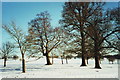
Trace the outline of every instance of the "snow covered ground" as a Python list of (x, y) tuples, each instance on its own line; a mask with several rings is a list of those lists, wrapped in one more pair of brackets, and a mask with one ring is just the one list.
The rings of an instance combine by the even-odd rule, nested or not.
[[(1, 78), (118, 78), (118, 65), (116, 60), (114, 63), (115, 64), (108, 64), (110, 63), (106, 60), (108, 59), (104, 59), (104, 61), (102, 61), (101, 65), (102, 69), (94, 69), (94, 59), (89, 60), (89, 65), (88, 63), (87, 67), (80, 67), (81, 61), (81, 59), (74, 59), (68, 60), (69, 64), (66, 64), (64, 59), (64, 64), (61, 64), (61, 59), (54, 59), (54, 64), (52, 65), (45, 65), (45, 58), (42, 58), (36, 61), (30, 60), (29, 61), (31, 62), (26, 62), (26, 73), (21, 73), (21, 61), (18, 60), (14, 61), (16, 60), (11, 60), (7, 61), (7, 67), (5, 68), (4, 69), (3, 64), (0, 64), (0, 74)], [(3, 63), (3, 60), (0, 60), (0, 63)]]

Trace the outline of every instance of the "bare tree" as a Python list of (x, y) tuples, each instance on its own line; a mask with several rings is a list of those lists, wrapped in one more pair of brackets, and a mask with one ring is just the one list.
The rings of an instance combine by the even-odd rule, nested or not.
[[(61, 20), (60, 21), (64, 27), (65, 27), (71, 32), (79, 32), (77, 33), (81, 36), (78, 36), (81, 38), (80, 45), (81, 43), (82, 58), (82, 62), (81, 66), (86, 66), (85, 57), (86, 52), (85, 45), (86, 47), (85, 43), (86, 37), (86, 32), (85, 34), (86, 27), (88, 24), (87, 20), (92, 19), (90, 18), (94, 18), (91, 16), (94, 16), (98, 10), (102, 7), (104, 3), (98, 3), (92, 2), (94, 3), (90, 2), (80, 2), (82, 3), (76, 2), (66, 2), (64, 6), (63, 5), (63, 10), (62, 15), (63, 19)], [(102, 5), (99, 5), (100, 4)]]
[(36, 53), (30, 54), (32, 55), (36, 55), (34, 54), (39, 55), (38, 54), (38, 53), (42, 53), (45, 57), (46, 55), (46, 60), (47, 64), (45, 65), (51, 65), (50, 58), (49, 60), (50, 53), (53, 49), (57, 48), (63, 41), (63, 34), (62, 36), (63, 31), (59, 28), (61, 27), (52, 28), (50, 22), (51, 18), (50, 20), (50, 14), (46, 11), (44, 12), (39, 13), (41, 14), (37, 14), (37, 17), (29, 22), (29, 26), (30, 26), (28, 33), (29, 31), (29, 33), (26, 39), (29, 45), (30, 46), (35, 48), (37, 52), (37, 54)]
[[(120, 31), (119, 31), (115, 33), (112, 37), (112, 38), (113, 39), (109, 38), (105, 40), (106, 42), (107, 44), (108, 42), (108, 47), (105, 48), (113, 48), (119, 51), (118, 52), (120, 55)], [(120, 7), (119, 6), (115, 8), (114, 8), (110, 10), (109, 9), (110, 14), (110, 18), (114, 23), (115, 25), (113, 26), (115, 26), (120, 30), (120, 16), (119, 18), (120, 14)]]
[(6, 62), (8, 58), (9, 57), (13, 56), (11, 55), (14, 49), (14, 45), (12, 43), (8, 42), (5, 43), (3, 43), (2, 48), (1, 50), (0, 48), (1, 53), (0, 51), (0, 54), (2, 58), (3, 60), (4, 58), (4, 67), (6, 67)]
[(1, 27), (5, 30), (7, 31), (5, 32), (8, 32), (16, 42), (18, 45), (19, 50), (20, 48), (20, 52), (22, 56), (22, 72), (25, 73), (25, 53), (27, 48), (26, 47), (25, 36), (21, 29), (18, 27), (20, 26), (18, 26), (13, 22), (11, 22), (10, 26), (4, 25)]
[[(120, 31), (119, 28), (114, 26), (114, 23), (111, 22), (110, 16), (111, 16), (109, 12), (110, 11), (105, 11), (105, 13), (103, 12), (102, 7), (101, 7), (95, 12), (95, 16), (94, 14), (91, 19), (88, 20), (88, 22), (89, 26), (88, 26), (86, 31), (85, 31), (91, 38), (92, 40), (93, 38), (94, 46), (94, 50), (95, 64), (95, 68), (97, 68), (101, 69), (100, 65), (99, 63), (101, 62), (99, 62), (101, 54), (100, 51), (104, 49), (105, 48), (109, 48), (111, 47), (106, 47), (105, 44), (102, 43), (106, 43), (104, 42), (108, 40), (108, 38), (109, 38), (114, 34), (119, 31)], [(97, 4), (101, 6), (103, 5), (104, 4)]]

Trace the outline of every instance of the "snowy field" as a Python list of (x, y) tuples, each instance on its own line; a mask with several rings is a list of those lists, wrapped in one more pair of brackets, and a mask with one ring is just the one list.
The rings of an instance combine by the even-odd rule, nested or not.
[[(31, 62), (26, 62), (26, 73), (21, 73), (21, 61), (18, 60), (14, 61), (16, 60), (11, 60), (7, 61), (7, 67), (5, 68), (4, 69), (3, 64), (0, 64), (0, 74), (1, 78), (118, 78), (118, 65), (116, 60), (114, 63), (115, 64), (108, 64), (110, 63), (106, 60), (108, 59), (104, 59), (104, 61), (102, 61), (101, 65), (102, 69), (94, 69), (94, 60), (89, 60), (89, 65), (88, 63), (87, 67), (80, 67), (81, 61), (81, 59), (74, 59), (68, 60), (69, 65), (65, 63), (65, 59), (64, 62), (64, 64), (61, 64), (61, 59), (54, 59), (54, 64), (52, 65), (45, 65), (45, 58), (42, 58), (36, 61), (32, 60), (28, 60)], [(0, 63), (3, 63), (3, 60), (0, 60)]]

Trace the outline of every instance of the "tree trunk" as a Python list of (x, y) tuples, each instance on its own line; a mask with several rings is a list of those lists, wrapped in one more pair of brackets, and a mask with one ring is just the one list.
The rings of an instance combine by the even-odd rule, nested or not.
[(63, 57), (61, 55), (61, 61), (63, 65)]
[(81, 41), (82, 51), (82, 62), (81, 66), (86, 66), (85, 57), (85, 37), (83, 32), (81, 32), (82, 42)]
[(88, 60), (89, 58), (87, 56), (87, 63), (88, 65)]
[(117, 64), (119, 64), (119, 59), (117, 59)]
[(81, 66), (86, 66), (86, 64), (84, 54), (82, 54), (82, 62)]
[(95, 62), (95, 68), (101, 69), (99, 59), (100, 61), (99, 55), (98, 44), (96, 40), (94, 44), (96, 44), (94, 46), (94, 50)]
[(54, 62), (53, 58), (54, 60), (54, 58), (52, 53), (52, 65)]
[(5, 56), (4, 61), (4, 67), (6, 67), (6, 63), (7, 59)]
[(112, 63), (113, 65), (113, 60)]
[(26, 72), (25, 69), (25, 63), (24, 54), (22, 54), (22, 72), (25, 73)]
[(101, 69), (99, 61), (99, 57), (95, 54), (95, 68)]
[(100, 63), (101, 65), (101, 60), (99, 61)]
[(67, 55), (66, 57), (66, 64), (68, 64)]
[(50, 61), (48, 53), (46, 53), (46, 58), (47, 64), (45, 65), (52, 65)]

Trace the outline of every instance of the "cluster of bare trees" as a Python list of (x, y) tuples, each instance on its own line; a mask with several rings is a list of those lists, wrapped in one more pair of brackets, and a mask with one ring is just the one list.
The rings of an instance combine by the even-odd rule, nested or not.
[(46, 65), (51, 65), (51, 63), (49, 57), (51, 54), (49, 53), (53, 52), (53, 49), (55, 49), (60, 45), (61, 45), (66, 41), (65, 37), (66, 35), (64, 34), (66, 34), (64, 30), (62, 28), (58, 27), (53, 28), (50, 24), (50, 14), (46, 11), (44, 12), (39, 13), (41, 14), (37, 14), (37, 17), (29, 22), (28, 24), (29, 24), (28, 34), (24, 34), (20, 28), (21, 27), (17, 26), (13, 21), (8, 27), (7, 25), (3, 25), (2, 28), (8, 32), (12, 37), (16, 43), (17, 43), (16, 48), (19, 48), (22, 58), (22, 72), (25, 73), (25, 64), (26, 66), (25, 55), (27, 55), (29, 57), (33, 57), (33, 56), (39, 59), (40, 58), (42, 57), (40, 56), (46, 56), (46, 63), (47, 61)]
[[(62, 57), (66, 58), (66, 64), (67, 62), (67, 58), (71, 58), (73, 53), (82, 58), (82, 62), (81, 66), (87, 66), (86, 62), (89, 58), (94, 57), (95, 59), (95, 68), (101, 69), (100, 62), (100, 58), (107, 53), (107, 50), (112, 48), (113, 49), (118, 50), (118, 52), (120, 52), (119, 48), (120, 44), (119, 45), (120, 35), (120, 27), (119, 20), (120, 20), (118, 11), (120, 8), (116, 8), (111, 10), (103, 10), (103, 6), (106, 4), (102, 2), (65, 2), (64, 7), (63, 5), (62, 19), (59, 21), (62, 27), (58, 27), (58, 26), (54, 28), (50, 23), (51, 20), (50, 15), (47, 11), (41, 13), (36, 15), (36, 18), (35, 18), (28, 23), (29, 27), (28, 30), (28, 34), (24, 34), (20, 28), (13, 21), (9, 26), (7, 25), (2, 25), (3, 29), (7, 31), (13, 38), (15, 40), (17, 44), (17, 48), (19, 48), (22, 58), (22, 72), (25, 73), (25, 55), (26, 55), (30, 57), (35, 57), (39, 59), (42, 56), (46, 56), (46, 65), (52, 65), (53, 61), (52, 64), (49, 59), (53, 52), (55, 54), (57, 53), (53, 50), (59, 49), (57, 50), (62, 53)], [(1, 50), (1, 53), (3, 53), (4, 59), (6, 63), (6, 61), (8, 54), (12, 52), (14, 47), (6, 43)]]
[[(92, 52), (94, 54), (95, 62), (95, 68), (97, 68), (101, 69), (99, 61), (100, 60), (100, 56), (103, 55), (102, 50), (103, 52), (104, 48), (118, 48), (118, 46), (113, 45), (111, 42), (115, 43), (111, 40), (111, 37), (114, 37), (115, 40), (117, 36), (118, 40), (119, 38), (120, 31), (119, 18), (119, 8), (118, 8), (111, 10), (104, 10), (103, 7), (106, 4), (102, 2), (96, 2), (98, 3), (92, 2), (86, 2), (88, 3), (83, 2), (77, 3), (79, 2), (66, 2), (63, 8), (62, 17), (63, 17), (60, 21), (60, 22), (64, 28), (72, 34), (77, 35), (77, 38), (79, 33), (80, 40), (78, 37), (79, 40), (77, 42), (81, 43), (80, 44), (82, 60), (82, 62), (81, 66), (86, 66), (85, 57), (86, 54)], [(90, 49), (89, 45), (91, 45), (92, 49)], [(115, 34), (116, 36), (116, 37), (114, 36)], [(118, 45), (120, 45), (119, 43)]]

